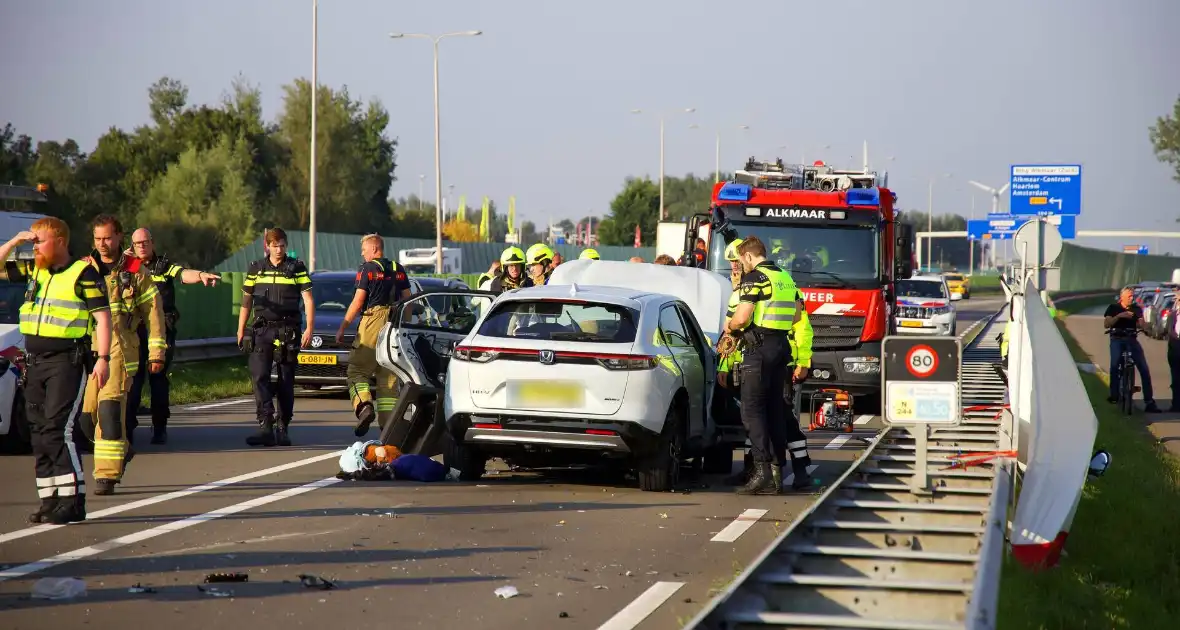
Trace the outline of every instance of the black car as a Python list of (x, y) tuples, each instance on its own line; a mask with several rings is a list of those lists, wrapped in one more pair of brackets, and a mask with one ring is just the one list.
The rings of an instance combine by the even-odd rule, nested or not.
[[(316, 315), (315, 327), (309, 347), (299, 353), (294, 382), (303, 389), (316, 390), (326, 386), (345, 386), (347, 382), (347, 360), (358, 328), (359, 318), (347, 329), (339, 345), (335, 340), (335, 335), (354, 295), (356, 271), (324, 271), (312, 273), (312, 292)], [(468, 289), (467, 285), (460, 280), (410, 276), (411, 290), (415, 295), (425, 290), (450, 289)]]

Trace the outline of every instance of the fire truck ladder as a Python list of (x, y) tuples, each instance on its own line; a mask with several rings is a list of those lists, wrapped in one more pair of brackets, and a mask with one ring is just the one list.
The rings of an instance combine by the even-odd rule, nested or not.
[(1005, 386), (995, 365), (1001, 360), (995, 334), (1002, 329), (1005, 311), (976, 326), (977, 335), (964, 346), (962, 373), (964, 414), (960, 426), (930, 430), (927, 468), (932, 495), (913, 494), (909, 486), (917, 462), (916, 441), (903, 428), (887, 428), (836, 483), (790, 525), (723, 593), (713, 600), (686, 628), (709, 630), (752, 630), (758, 628), (912, 630), (971, 630), (995, 627), (995, 607), (1009, 485), (1006, 464), (994, 459), (962, 466), (953, 457), (969, 453), (995, 453), (1004, 446), (999, 423), (1004, 408)]

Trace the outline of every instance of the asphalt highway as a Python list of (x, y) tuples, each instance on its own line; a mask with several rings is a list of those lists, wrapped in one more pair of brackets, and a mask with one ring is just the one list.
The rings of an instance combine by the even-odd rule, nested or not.
[[(252, 426), (252, 402), (241, 398), (174, 409), (167, 446), (137, 444), (138, 454), (114, 497), (88, 497), (88, 521), (70, 526), (29, 525), (25, 518), (37, 505), (31, 456), (0, 458), (0, 628), (20, 629), (61, 627), (207, 629), (228, 622), (263, 627), (358, 628), (362, 627), (481, 628), (680, 628), (793, 520), (817, 495), (740, 498), (713, 476), (690, 480), (671, 493), (642, 493), (631, 480), (585, 472), (515, 473), (500, 468), (477, 483), (342, 482), (334, 478), (339, 450), (355, 441), (349, 404), (340, 396), (319, 394), (298, 399), (291, 446), (253, 450), (243, 443)], [(860, 417), (853, 435), (819, 431), (808, 435), (817, 478), (822, 484), (837, 478), (882, 425), (878, 416)], [(74, 577), (85, 581), (87, 595), (67, 600), (34, 599), (29, 595), (38, 579)], [(959, 303), (959, 333), (1001, 306), (998, 298), (977, 298)], [(247, 573), (248, 582), (203, 584), (208, 573)], [(302, 584), (301, 574), (334, 582), (330, 590)], [(518, 594), (503, 600), (494, 591), (512, 585)], [(132, 592), (137, 584), (155, 592)]]

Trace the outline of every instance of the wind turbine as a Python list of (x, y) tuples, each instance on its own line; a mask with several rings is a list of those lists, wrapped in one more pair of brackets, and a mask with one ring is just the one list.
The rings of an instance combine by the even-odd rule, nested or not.
[(996, 189), (990, 187), (978, 182), (969, 180), (968, 183), (992, 195), (992, 214), (999, 214), (999, 204), (1001, 195), (1009, 188), (1010, 183), (1005, 183), (1003, 187)]

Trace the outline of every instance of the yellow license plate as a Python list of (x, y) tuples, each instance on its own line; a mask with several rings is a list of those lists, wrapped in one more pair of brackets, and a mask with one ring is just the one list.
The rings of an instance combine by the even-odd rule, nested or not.
[(903, 321), (899, 324), (903, 327), (912, 328), (918, 328), (923, 327), (924, 323), (920, 321)]
[(537, 408), (572, 408), (582, 406), (584, 401), (584, 387), (579, 383), (544, 381), (525, 381), (515, 383), (512, 389), (514, 406)]
[(306, 354), (302, 353), (298, 355), (298, 363), (306, 365), (337, 365), (337, 356), (332, 354)]

